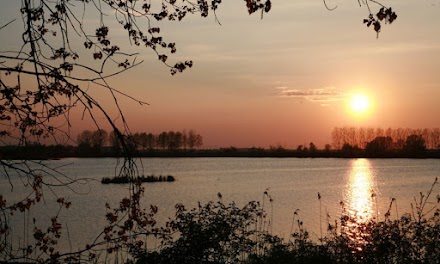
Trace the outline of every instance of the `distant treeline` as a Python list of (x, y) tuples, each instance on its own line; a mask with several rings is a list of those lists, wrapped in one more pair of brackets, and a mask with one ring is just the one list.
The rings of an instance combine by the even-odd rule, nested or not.
[(136, 149), (149, 150), (159, 149), (166, 150), (164, 149), (172, 150), (185, 149), (183, 150), (189, 149), (191, 150), (201, 148), (203, 145), (203, 137), (199, 134), (198, 134), (193, 130), (188, 131), (184, 130), (175, 132), (176, 131), (163, 132), (159, 134), (145, 133), (136, 133), (132, 136), (133, 142)]
[(440, 149), (440, 129), (438, 128), (428, 129), (390, 128), (385, 129), (381, 128), (346, 127), (335, 127), (331, 133), (332, 145), (335, 149), (341, 149), (345, 146), (350, 145), (348, 146), (364, 149), (371, 147), (371, 144), (376, 144), (383, 145), (383, 147), (387, 149), (400, 150), (410, 147), (414, 142), (421, 145), (426, 149)]
[[(140, 133), (136, 133), (126, 138), (128, 145), (134, 150), (177, 150), (182, 149), (187, 150), (187, 149), (191, 150), (203, 147), (203, 137), (192, 130), (188, 131), (184, 130), (182, 131), (174, 131), (162, 132), (158, 134), (148, 133), (144, 132)], [(114, 149), (120, 149), (120, 143), (113, 131), (109, 133), (101, 128), (95, 131), (85, 130), (78, 135), (77, 140), (78, 148), (82, 151), (98, 151), (106, 147), (110, 147)]]
[[(362, 149), (345, 144), (341, 149), (332, 149), (328, 147), (324, 149), (317, 149), (301, 146), (295, 149), (289, 149), (281, 147), (275, 147), (267, 149), (263, 148), (238, 148), (234, 147), (215, 149), (203, 149), (185, 150), (181, 149), (177, 150), (160, 149), (156, 150), (137, 150), (132, 154), (137, 157), (204, 157), (273, 157), (286, 158), (290, 157), (299, 158), (440, 158), (440, 150), (424, 149), (419, 151), (405, 150), (385, 150), (381, 148), (372, 148)], [(85, 151), (76, 146), (50, 145), (48, 146), (44, 145), (34, 144), (26, 146), (6, 146), (0, 147), (0, 158), (5, 159), (33, 159), (37, 160), (52, 159), (71, 157), (118, 157), (122, 155), (113, 148), (108, 146), (103, 147), (97, 151), (93, 150)]]
[[(46, 145), (28, 142), (25, 146), (16, 146), (12, 145), (6, 146), (0, 146), (0, 159), (49, 159), (71, 157), (117, 157), (122, 155), (121, 151), (120, 143), (113, 131), (109, 133), (105, 130), (99, 129), (94, 131), (89, 130), (85, 130), (78, 134), (77, 139), (77, 146), (67, 145)], [(174, 131), (162, 132), (158, 134), (148, 133), (136, 133), (129, 136), (125, 137), (125, 144), (130, 147), (133, 155), (141, 157), (163, 157), (184, 156), (188, 154), (179, 154), (179, 152), (193, 152), (199, 149), (203, 146), (203, 137), (193, 130)]]
[[(313, 157), (356, 158), (360, 157), (373, 158), (440, 158), (440, 129), (394, 129), (342, 127), (335, 127), (332, 132), (332, 144), (326, 144), (323, 149), (318, 149), (316, 145), (312, 142), (306, 145), (300, 145), (296, 148), (291, 149), (280, 146), (272, 146), (268, 149), (262, 148), (237, 148), (233, 146), (227, 148), (213, 149), (202, 149), (203, 137), (192, 130), (179, 132), (171, 131), (157, 134), (149, 133), (136, 133), (126, 138), (126, 142), (132, 149), (132, 155), (139, 157), (301, 157)], [(90, 131), (86, 130), (80, 133), (77, 138), (77, 146), (53, 145), (46, 146), (37, 143), (24, 146), (6, 146), (0, 147), (0, 159), (48, 159), (70, 157), (117, 157), (121, 155), (119, 143), (114, 134), (103, 130)]]

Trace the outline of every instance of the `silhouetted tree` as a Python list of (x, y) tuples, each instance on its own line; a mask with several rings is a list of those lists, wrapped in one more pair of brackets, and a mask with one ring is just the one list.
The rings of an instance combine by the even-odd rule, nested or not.
[(146, 145), (147, 149), (151, 151), (152, 150), (156, 148), (157, 144), (156, 139), (157, 141), (157, 137), (151, 133), (148, 133), (148, 134), (146, 138)]
[(109, 134), (108, 139), (109, 144), (112, 149), (117, 153), (118, 153), (121, 147), (120, 141), (119, 140), (115, 132), (113, 131), (112, 130)]
[(195, 131), (191, 129), (188, 133), (188, 138), (187, 142), (189, 150), (190, 149), (194, 149), (196, 147), (197, 135)]
[(366, 129), (362, 127), (358, 129), (357, 136), (357, 145), (362, 149), (364, 149), (367, 142), (366, 137)]
[(374, 155), (378, 155), (383, 154), (388, 151), (392, 149), (393, 145), (393, 141), (391, 137), (389, 136), (378, 136), (373, 140), (367, 143), (365, 150), (366, 150), (367, 154)]
[(77, 137), (77, 141), (79, 152), (83, 155), (88, 155), (97, 154), (106, 143), (108, 139), (108, 134), (105, 130), (101, 129), (99, 129), (95, 131), (86, 130), (82, 131)]
[(108, 132), (102, 129), (97, 129), (99, 130), (94, 131), (92, 135), (92, 140), (91, 144), (92, 148), (96, 149), (97, 150), (101, 149), (107, 142), (108, 140)]
[(163, 132), (159, 134), (158, 139), (158, 145), (160, 148), (165, 149), (167, 148), (169, 139), (168, 138), (168, 134), (167, 132)]
[(366, 149), (366, 143), (370, 142), (379, 137), (388, 137), (392, 139), (394, 149), (403, 149), (408, 136), (413, 135), (420, 135), (425, 141), (426, 149), (435, 149), (439, 147), (440, 141), (440, 128), (429, 129), (427, 128), (423, 129), (397, 128), (398, 129), (388, 128), (385, 130), (381, 128), (366, 128), (340, 127), (336, 127), (331, 131), (332, 144), (336, 149), (341, 148), (344, 144), (348, 144), (352, 146), (356, 146)]
[(182, 146), (185, 151), (188, 147), (188, 134), (185, 128), (182, 132)]
[(77, 137), (77, 143), (80, 150), (80, 151), (85, 152), (92, 150), (93, 138), (94, 133), (92, 131), (88, 130), (83, 130)]
[(145, 149), (145, 143), (146, 133), (135, 133), (132, 135), (133, 141), (133, 142), (135, 145), (136, 150), (141, 149)]
[(431, 132), (430, 136), (431, 138), (432, 145), (429, 147), (435, 149), (439, 149), (440, 147), (440, 129), (438, 128), (434, 128)]
[(176, 150), (181, 148), (182, 144), (182, 133), (178, 131), (177, 132), (171, 131), (169, 131), (168, 134), (168, 149), (171, 150)]
[(310, 142), (309, 147), (310, 152), (316, 152), (317, 149), (316, 145), (312, 142)]
[(337, 127), (335, 127), (332, 131), (331, 133), (332, 143), (334, 147), (334, 148), (339, 149), (342, 147), (343, 143), (341, 129)]
[(362, 151), (359, 147), (350, 145), (351, 144), (346, 143), (342, 146), (341, 151), (345, 156), (350, 157), (355, 157), (361, 154), (362, 152)]
[(424, 138), (420, 135), (416, 135), (414, 134), (408, 136), (405, 142), (404, 149), (407, 153), (416, 155), (423, 154), (426, 150), (426, 146)]
[(203, 145), (203, 138), (200, 134), (196, 134), (195, 142), (194, 146), (196, 147), (194, 148), (201, 148)]

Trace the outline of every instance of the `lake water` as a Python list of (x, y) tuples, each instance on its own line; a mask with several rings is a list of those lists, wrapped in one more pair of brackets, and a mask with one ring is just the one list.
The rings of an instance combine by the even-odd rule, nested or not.
[[(397, 200), (397, 209), (393, 206), (392, 217), (411, 210), (410, 204), (415, 197), (419, 198), (419, 193), (428, 191), (436, 177), (440, 176), (440, 160), (428, 159), (335, 159), (261, 158), (150, 158), (141, 160), (143, 175), (173, 175), (177, 181), (170, 183), (144, 183), (145, 193), (142, 202), (146, 207), (151, 204), (159, 206), (159, 212), (156, 218), (162, 223), (175, 212), (174, 205), (181, 202), (188, 208), (196, 207), (199, 202), (218, 201), (217, 193), (221, 192), (224, 203), (235, 201), (240, 207), (253, 200), (262, 201), (266, 189), (273, 200), (271, 204), (266, 196), (265, 209), (274, 214), (273, 233), (287, 239), (292, 225), (293, 213), (299, 208), (299, 217), (310, 232), (312, 238), (320, 237), (320, 226), (326, 226), (328, 213), (331, 223), (340, 216), (342, 209), (339, 202), (343, 202), (345, 208), (363, 218), (378, 217), (382, 221), (392, 198)], [(71, 209), (61, 211), (60, 215), (61, 223), (69, 229), (64, 233), (60, 245), (74, 250), (91, 241), (99, 234), (105, 224), (106, 202), (115, 207), (122, 198), (128, 195), (127, 185), (102, 185), (100, 181), (102, 177), (114, 176), (117, 159), (111, 158), (89, 159), (70, 158), (54, 161), (47, 161), (48, 165), (56, 167), (58, 171), (72, 178), (84, 178), (91, 179), (85, 184), (73, 184), (71, 190), (66, 188), (53, 188), (57, 195), (68, 198), (72, 203)], [(0, 192), (8, 202), (26, 197), (27, 193), (22, 186), (24, 180), (12, 175), (13, 191), (8, 181), (4, 177), (0, 181)], [(37, 207), (28, 218), (37, 217), (37, 225), (43, 226), (56, 209), (55, 198), (49, 190), (45, 190), (45, 205)], [(32, 221), (28, 221), (20, 214), (10, 218), (14, 226), (13, 240), (22, 242), (27, 235), (23, 229), (27, 226), (28, 232), (32, 234)], [(437, 184), (433, 196), (433, 201), (440, 189)], [(321, 204), (318, 198), (318, 191), (321, 197)]]

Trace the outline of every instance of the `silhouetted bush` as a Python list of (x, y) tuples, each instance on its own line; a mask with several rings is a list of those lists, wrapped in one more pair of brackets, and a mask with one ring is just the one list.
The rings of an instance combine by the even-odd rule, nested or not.
[(161, 247), (156, 251), (137, 250), (136, 260), (138, 264), (147, 263), (169, 264), (174, 263), (234, 263), (257, 264), (324, 263), (440, 263), (440, 210), (438, 206), (440, 202), (440, 195), (436, 196), (437, 202), (427, 201), (433, 194), (433, 189), (437, 182), (437, 178), (427, 194), (420, 194), (420, 199), (411, 207), (415, 210), (410, 214), (405, 214), (396, 220), (391, 219), (391, 208), (395, 200), (393, 199), (383, 221), (379, 221), (374, 218), (361, 223), (357, 217), (349, 214), (347, 209), (335, 223), (328, 223), (327, 235), (317, 241), (311, 239), (301, 220), (295, 220), (296, 227), (288, 242), (271, 234), (265, 210), (258, 202), (251, 202), (242, 208), (238, 207), (233, 203), (227, 205), (223, 203), (220, 194), (218, 203), (210, 202), (188, 211), (183, 205), (176, 205), (176, 213), (175, 218), (166, 224), (166, 228), (161, 230)]

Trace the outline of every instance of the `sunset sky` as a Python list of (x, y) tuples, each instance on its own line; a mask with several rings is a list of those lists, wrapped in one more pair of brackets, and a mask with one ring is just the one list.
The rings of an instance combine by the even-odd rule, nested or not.
[[(333, 11), (328, 11), (322, 1), (298, 0), (273, 0), (272, 10), (261, 19), (259, 14), (248, 16), (244, 1), (224, 1), (217, 13), (221, 25), (217, 24), (213, 16), (203, 19), (196, 15), (181, 23), (159, 24), (166, 40), (176, 42), (178, 51), (170, 60), (175, 61), (189, 59), (194, 60), (194, 68), (172, 77), (168, 68), (164, 67), (149, 50), (129, 48), (141, 52), (139, 58), (145, 60), (143, 64), (127, 73), (109, 80), (114, 87), (141, 100), (148, 102), (150, 106), (140, 106), (125, 98), (119, 99), (132, 132), (158, 132), (172, 130), (194, 129), (204, 137), (204, 147), (267, 147), (271, 145), (279, 145), (290, 148), (313, 141), (320, 147), (330, 142), (330, 132), (334, 126), (344, 126), (430, 128), (440, 127), (440, 0), (417, 0), (383, 1), (385, 5), (392, 6), (399, 18), (391, 25), (384, 25), (378, 39), (372, 28), (367, 28), (362, 22), (369, 14), (365, 6), (360, 7), (357, 1), (327, 1), (328, 7), (339, 6)], [(0, 5), (0, 26), (11, 19), (18, 18), (14, 25), (22, 29), (19, 9), (2, 1)], [(364, 94), (370, 101), (365, 113), (356, 113), (351, 109), (349, 99), (355, 94)], [(73, 133), (90, 127), (90, 119), (74, 121)], [(15, 45), (13, 40), (5, 38), (1, 31), (0, 45), (6, 47)], [(105, 100), (111, 99), (104, 92), (91, 86), (90, 91)], [(127, 45), (122, 31), (113, 38)]]

